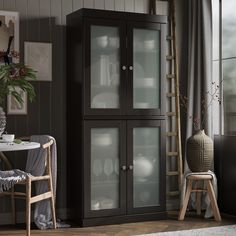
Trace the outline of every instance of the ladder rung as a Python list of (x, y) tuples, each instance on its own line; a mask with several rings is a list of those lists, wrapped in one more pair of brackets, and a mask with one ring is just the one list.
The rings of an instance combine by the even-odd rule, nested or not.
[(177, 132), (168, 132), (167, 131), (166, 136), (177, 136)]
[(171, 60), (175, 59), (175, 56), (173, 55), (167, 55), (166, 58), (167, 60)]
[(174, 112), (166, 112), (166, 115), (169, 116), (176, 116), (176, 113)]
[(176, 94), (174, 93), (166, 93), (166, 96), (169, 97), (175, 97)]
[(179, 172), (177, 171), (168, 171), (166, 175), (169, 176), (175, 176), (179, 175)]
[(173, 40), (175, 38), (171, 35), (167, 35), (169, 36), (166, 36), (166, 40)]
[(167, 74), (166, 77), (168, 79), (170, 79), (175, 78), (175, 74)]
[(178, 156), (178, 152), (167, 152), (167, 156), (171, 157), (174, 156)]
[(176, 196), (180, 194), (180, 192), (178, 191), (169, 191), (168, 193), (167, 191), (167, 196)]

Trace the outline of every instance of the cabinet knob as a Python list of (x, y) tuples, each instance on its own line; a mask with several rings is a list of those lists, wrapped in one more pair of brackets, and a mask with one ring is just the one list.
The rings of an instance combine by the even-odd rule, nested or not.
[(124, 171), (128, 168), (126, 166), (122, 166), (121, 169), (122, 170)]
[(133, 170), (133, 165), (129, 165), (129, 169), (128, 167), (129, 170)]
[(133, 66), (129, 66), (129, 70), (132, 71), (133, 70)]
[(126, 70), (126, 66), (123, 65), (122, 68), (123, 72), (124, 71)]

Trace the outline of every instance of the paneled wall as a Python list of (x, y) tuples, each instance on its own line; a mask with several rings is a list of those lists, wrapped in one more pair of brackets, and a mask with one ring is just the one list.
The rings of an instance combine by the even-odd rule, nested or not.
[[(148, 0), (0, 0), (0, 10), (15, 11), (20, 12), (20, 46), (21, 60), (23, 60), (24, 54), (24, 41), (39, 42), (48, 42), (52, 43), (52, 51), (53, 56), (52, 63), (53, 78), (52, 82), (33, 82), (37, 95), (37, 100), (33, 103), (28, 105), (28, 115), (7, 115), (7, 131), (14, 133), (18, 136), (23, 136), (33, 134), (50, 134), (56, 138), (58, 150), (58, 176), (57, 199), (57, 205), (59, 217), (64, 217), (66, 213), (66, 173), (66, 165), (67, 161), (66, 150), (66, 57), (65, 28), (66, 22), (66, 15), (80, 8), (91, 8), (112, 10), (121, 11), (147, 13), (148, 9)], [(10, 206), (9, 201), (1, 198), (0, 205), (0, 224), (11, 223), (10, 213)], [(14, 154), (7, 153), (16, 168), (24, 168), (25, 164), (25, 152)], [(22, 204), (18, 206), (18, 213), (24, 209)], [(18, 217), (22, 221), (20, 213)]]

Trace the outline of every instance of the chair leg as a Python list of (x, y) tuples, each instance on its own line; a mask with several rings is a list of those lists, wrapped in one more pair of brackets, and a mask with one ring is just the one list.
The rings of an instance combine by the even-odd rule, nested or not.
[(183, 205), (180, 211), (179, 215), (178, 220), (184, 220), (185, 215), (188, 203), (192, 188), (192, 180), (188, 180), (188, 184), (186, 193), (184, 198)]
[(55, 203), (53, 191), (52, 179), (50, 178), (48, 182), (49, 184), (49, 188), (52, 193), (52, 197), (50, 199), (51, 212), (52, 218), (54, 229), (55, 229), (57, 228), (56, 219), (55, 207)]
[(26, 190), (26, 235), (29, 236), (30, 236), (31, 216), (31, 179), (27, 177)]
[(14, 185), (11, 190), (11, 202), (12, 212), (12, 216), (13, 224), (16, 224), (16, 212), (15, 205), (14, 190)]
[(208, 180), (206, 181), (208, 193), (210, 200), (213, 213), (216, 221), (221, 221), (221, 218), (217, 203), (215, 196), (215, 195), (211, 181), (212, 180)]

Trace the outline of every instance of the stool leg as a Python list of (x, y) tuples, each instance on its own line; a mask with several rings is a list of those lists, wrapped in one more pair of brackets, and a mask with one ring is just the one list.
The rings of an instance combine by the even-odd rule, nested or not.
[(217, 221), (221, 221), (221, 217), (219, 211), (217, 203), (215, 196), (215, 195), (211, 181), (212, 180), (206, 180), (207, 187), (208, 193), (210, 199), (211, 205), (216, 222)]
[(188, 203), (192, 188), (192, 180), (189, 180), (188, 182), (187, 189), (184, 199), (182, 207), (179, 214), (178, 220), (184, 220), (185, 215)]

